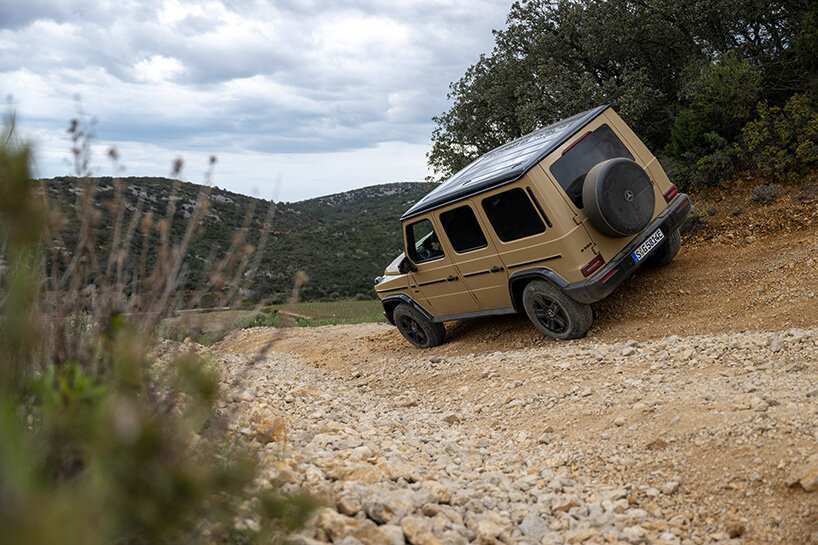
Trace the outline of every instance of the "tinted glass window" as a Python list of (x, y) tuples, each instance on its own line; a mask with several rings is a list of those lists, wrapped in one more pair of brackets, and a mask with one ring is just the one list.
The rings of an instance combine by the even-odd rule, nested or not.
[(438, 238), (429, 219), (425, 219), (411, 224), (406, 227), (407, 241), (407, 254), (414, 263), (421, 263), (443, 257), (444, 253), (442, 249)]
[(582, 187), (586, 175), (596, 164), (609, 159), (621, 157), (633, 160), (633, 156), (608, 125), (603, 125), (596, 130), (587, 135), (552, 165), (550, 171), (577, 207), (582, 209)]
[(498, 236), (503, 242), (507, 242), (544, 232), (545, 226), (523, 189), (517, 188), (487, 198), (482, 201), (483, 208), (491, 224)]
[(440, 215), (440, 220), (443, 228), (452, 246), (456, 252), (461, 253), (485, 247), (487, 246), (487, 242), (474, 213), (470, 206), (463, 206), (458, 208), (445, 212)]

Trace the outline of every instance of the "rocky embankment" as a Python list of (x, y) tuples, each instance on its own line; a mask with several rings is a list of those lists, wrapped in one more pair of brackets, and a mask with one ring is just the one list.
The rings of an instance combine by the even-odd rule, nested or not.
[[(348, 354), (335, 365), (320, 365), (296, 353), (273, 353), (261, 358), (237, 352), (251, 340), (272, 333), (266, 328), (238, 332), (211, 352), (223, 365), (224, 398), (220, 406), (233, 430), (260, 444), (264, 469), (261, 485), (282, 485), (284, 490), (306, 489), (327, 506), (294, 541), (301, 545), (436, 545), (589, 544), (818, 543), (818, 461), (815, 457), (818, 434), (818, 330), (719, 335), (607, 344), (585, 340), (522, 350), (442, 357), (408, 349), (403, 355), (355, 361), (354, 347), (386, 326), (345, 326)], [(294, 333), (321, 338), (321, 329)]]

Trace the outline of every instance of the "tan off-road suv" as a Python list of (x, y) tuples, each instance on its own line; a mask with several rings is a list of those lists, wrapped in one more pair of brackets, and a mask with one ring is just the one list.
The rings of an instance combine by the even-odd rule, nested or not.
[(446, 336), (443, 322), (481, 316), (524, 312), (540, 331), (556, 340), (583, 337), (591, 327), (593, 315), (589, 304), (606, 297), (644, 262), (666, 266), (681, 248), (679, 228), (691, 210), (689, 199), (671, 183), (655, 157), (612, 109), (602, 105), (526, 135), (483, 155), (430, 192), (401, 216), (405, 250), (376, 281), (375, 289), (382, 302), (386, 318), (416, 347), (426, 348), (441, 344)]

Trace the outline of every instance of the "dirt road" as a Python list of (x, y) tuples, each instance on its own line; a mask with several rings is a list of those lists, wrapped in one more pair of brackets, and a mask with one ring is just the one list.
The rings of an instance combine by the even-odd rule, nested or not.
[[(789, 478), (818, 450), (818, 223), (812, 200), (792, 208), (785, 202), (765, 211), (763, 223), (751, 214), (735, 215), (742, 199), (731, 205), (729, 187), (714, 200), (721, 206), (708, 220), (709, 228), (690, 233), (677, 259), (665, 269), (640, 271), (607, 300), (595, 306), (595, 325), (585, 340), (557, 343), (545, 339), (522, 317), (485, 319), (449, 324), (445, 345), (424, 352), (411, 348), (392, 327), (381, 324), (278, 330), (263, 327), (236, 333), (215, 348), (232, 354), (256, 354), (272, 340), (275, 357), (290, 357), (372, 399), (391, 404), (408, 420), (414, 410), (438, 416), (467, 436), (482, 437), (490, 431), (490, 443), (527, 453), (531, 467), (561, 467), (572, 479), (608, 490), (627, 487), (629, 505), (652, 515), (630, 534), (581, 533), (575, 542), (682, 543), (811, 543), (818, 539), (818, 495)], [(516, 534), (526, 543), (526, 532), (518, 528)]]

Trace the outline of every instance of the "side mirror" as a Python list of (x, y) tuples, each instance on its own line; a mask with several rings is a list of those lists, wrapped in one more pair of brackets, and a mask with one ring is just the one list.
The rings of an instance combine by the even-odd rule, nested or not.
[(418, 268), (405, 256), (400, 263), (398, 268), (401, 274), (406, 274), (409, 272), (417, 272)]

